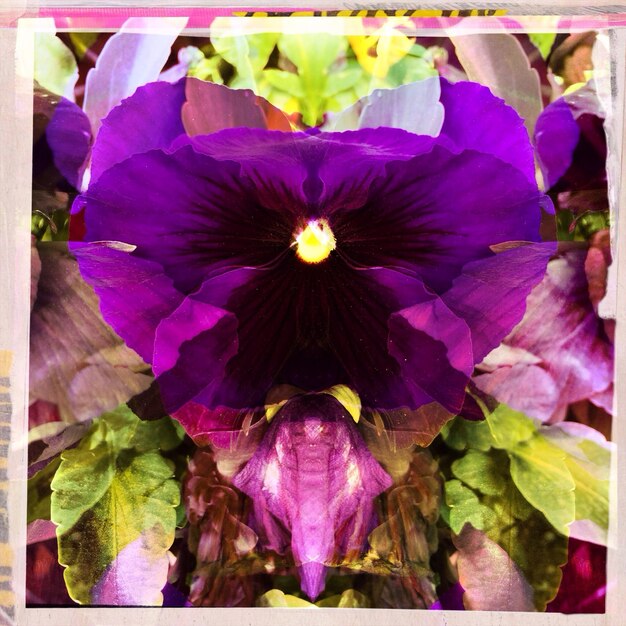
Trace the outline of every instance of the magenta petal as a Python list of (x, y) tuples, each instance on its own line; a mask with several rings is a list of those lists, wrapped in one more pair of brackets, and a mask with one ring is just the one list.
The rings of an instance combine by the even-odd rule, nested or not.
[(349, 415), (333, 397), (321, 394), (302, 396), (289, 400), (274, 418), (263, 440), (251, 460), (234, 479), (234, 484), (252, 499), (257, 532), (266, 548), (280, 549), (282, 541), (275, 526), (274, 517), (291, 535), (291, 550), (301, 576), (301, 587), (314, 600), (324, 587), (324, 567), (335, 565), (345, 554), (357, 554), (363, 549), (374, 511), (373, 499), (391, 485), (391, 479), (371, 455)]

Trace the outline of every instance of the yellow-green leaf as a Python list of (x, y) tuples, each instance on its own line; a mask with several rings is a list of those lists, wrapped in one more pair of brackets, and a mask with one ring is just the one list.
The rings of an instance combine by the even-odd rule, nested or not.
[[(173, 478), (173, 465), (161, 455), (159, 437), (164, 435), (162, 424), (141, 422), (128, 408), (123, 407), (96, 420), (91, 430), (76, 448), (62, 452), (61, 462), (52, 482), (51, 519), (57, 526), (59, 561), (66, 569), (64, 575), (69, 594), (79, 604), (103, 603), (110, 604), (159, 604), (162, 600), (163, 573), (168, 571), (166, 553), (173, 541), (176, 522), (176, 508), (180, 498), (180, 487)], [(139, 581), (130, 589), (117, 583), (118, 579)], [(165, 433), (166, 447), (172, 445), (171, 433)], [(151, 429), (155, 436), (151, 440), (147, 433)], [(116, 590), (125, 597), (116, 596)], [(137, 571), (145, 571), (141, 577)]]
[(575, 493), (574, 495), (575, 483), (566, 461), (566, 453), (546, 440), (543, 436), (537, 434), (527, 440), (521, 442), (509, 451), (511, 462), (511, 477), (518, 489), (532, 505), (543, 513), (556, 530), (563, 534), (568, 535), (568, 525), (576, 519)]

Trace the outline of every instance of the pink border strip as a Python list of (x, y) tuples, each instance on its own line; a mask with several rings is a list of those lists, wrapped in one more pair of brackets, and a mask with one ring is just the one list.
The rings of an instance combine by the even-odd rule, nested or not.
[[(285, 12), (285, 17), (294, 12), (293, 8), (273, 7), (269, 9), (258, 7), (200, 7), (188, 8), (155, 7), (69, 8), (65, 9), (51, 8), (43, 8), (28, 11), (21, 17), (52, 17), (58, 29), (83, 30), (119, 29), (127, 18), (136, 16), (149, 17), (189, 17), (187, 28), (207, 28), (215, 17), (230, 17), (237, 13), (251, 11)], [(452, 27), (461, 23), (468, 28), (493, 28), (494, 23), (511, 30), (526, 29), (517, 20), (517, 16), (497, 17), (435, 17), (411, 18), (415, 28), (424, 29), (440, 29)], [(561, 16), (558, 22), (558, 29), (566, 31), (580, 31), (619, 27), (626, 27), (626, 12), (610, 14)], [(519, 16), (521, 23), (526, 24), (531, 21), (533, 16)], [(378, 22), (386, 18), (368, 18), (367, 21)], [(307, 11), (312, 9), (303, 8), (299, 11)]]

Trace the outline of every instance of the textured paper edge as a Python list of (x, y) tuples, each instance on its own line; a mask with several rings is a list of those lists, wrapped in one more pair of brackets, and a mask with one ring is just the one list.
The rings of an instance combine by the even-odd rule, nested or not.
[[(606, 614), (589, 616), (552, 614), (441, 612), (371, 609), (177, 609), (80, 608), (24, 609), (25, 572), (26, 454), (29, 290), (30, 276), (30, 183), (31, 179), (33, 34), (36, 20), (21, 20), (19, 30), (0, 29), (0, 152), (0, 177), (3, 203), (0, 212), (0, 292), (6, 296), (0, 300), (0, 383), (10, 367), (11, 439), (7, 461), (9, 528), (9, 545), (3, 544), (1, 515), (0, 520), (0, 568), (5, 567), (4, 561), (14, 560), (10, 576), (15, 597), (15, 617), (0, 612), (0, 623), (27, 625), (118, 625), (122, 621), (135, 625), (170, 625), (173, 619), (182, 626), (214, 622), (224, 626), (251, 624), (279, 626), (290, 624), (366, 625), (370, 624), (466, 626), (522, 626), (540, 624), (548, 626), (623, 626), (626, 621), (626, 600), (622, 591), (626, 583), (626, 534), (619, 532), (619, 518), (626, 516), (624, 478), (626, 474), (626, 457), (618, 453), (614, 459), (613, 476), (623, 477), (612, 481), (611, 521), (609, 559), (609, 588)], [(616, 247), (621, 252), (615, 260), (617, 299), (616, 381), (626, 380), (626, 269), (623, 265), (626, 227), (626, 211), (618, 216)], [(626, 387), (618, 384), (613, 434), (619, 450), (626, 441), (626, 425), (620, 423), (619, 414), (626, 403)], [(618, 63), (619, 76), (614, 76), (613, 99), (624, 120), (624, 58)], [(613, 53), (626, 50), (626, 29), (612, 33)], [(619, 182), (626, 180), (626, 168), (623, 157), (626, 150), (626, 137), (615, 149), (621, 158)], [(613, 189), (621, 205), (626, 207), (626, 185), (620, 184), (621, 189)], [(0, 606), (3, 602), (2, 581), (8, 570), (0, 569)], [(0, 490), (6, 490), (0, 461)], [(0, 423), (3, 416), (0, 402)]]

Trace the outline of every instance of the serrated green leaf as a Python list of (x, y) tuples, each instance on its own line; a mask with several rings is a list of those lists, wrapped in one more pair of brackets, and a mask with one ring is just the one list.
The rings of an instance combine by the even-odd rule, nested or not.
[(511, 478), (519, 490), (530, 503), (544, 514), (557, 531), (567, 535), (567, 526), (575, 520), (575, 483), (567, 464), (565, 452), (548, 441), (542, 435), (536, 434), (529, 439), (521, 442), (508, 451), (511, 461)]
[(45, 89), (74, 101), (73, 90), (78, 78), (78, 69), (76, 61), (71, 51), (54, 33), (46, 32), (35, 33), (35, 42), (34, 79)]
[(565, 453), (565, 461), (575, 483), (576, 523), (570, 526), (571, 535), (579, 539), (606, 545), (608, 537), (610, 472), (611, 464), (611, 448), (595, 430), (580, 424), (567, 422), (542, 429), (541, 434)]
[(325, 111), (324, 105), (326, 85), (330, 68), (341, 52), (347, 48), (347, 41), (345, 37), (331, 34), (319, 33), (314, 37), (304, 34), (283, 34), (278, 41), (278, 50), (296, 66), (303, 92), (299, 102), (304, 123), (310, 126), (317, 124)]
[[(135, 544), (132, 554), (139, 554), (147, 562), (134, 564), (154, 572), (154, 564), (162, 562), (173, 540), (176, 521), (176, 508), (180, 499), (180, 487), (173, 477), (173, 464), (160, 455), (159, 436), (165, 435), (166, 447), (171, 446), (178, 437), (175, 427), (168, 426), (176, 435), (169, 434), (163, 423), (141, 421), (126, 407), (120, 407), (117, 411), (105, 414), (95, 422), (87, 435), (76, 448), (62, 453), (61, 462), (52, 482), (51, 519), (57, 526), (59, 561), (66, 569), (64, 575), (69, 594), (77, 603), (88, 604), (97, 601), (93, 590), (106, 575), (108, 585), (115, 588), (115, 576), (124, 575), (116, 559), (126, 547)], [(151, 585), (157, 585), (150, 597), (158, 598), (163, 582), (147, 576), (142, 581), (145, 589), (131, 590), (144, 598)]]
[(327, 99), (343, 91), (350, 90), (360, 81), (364, 74), (364, 72), (362, 68), (358, 66), (356, 67), (350, 67), (335, 73), (329, 74), (326, 84), (324, 95)]
[(273, 69), (268, 69), (263, 72), (263, 76), (271, 86), (296, 98), (302, 98), (304, 95), (303, 88), (301, 84), (299, 76), (293, 73), (285, 71)]
[(251, 35), (219, 35), (211, 37), (211, 41), (217, 54), (219, 55), (236, 69), (237, 73), (236, 79), (231, 83), (231, 87), (256, 89), (257, 75), (266, 65), (278, 38), (278, 33), (260, 33)]
[(446, 503), (449, 508), (449, 520), (450, 526), (455, 533), (459, 534), (466, 523), (470, 523), (476, 529), (485, 529), (495, 524), (497, 520), (492, 510), (482, 504), (476, 494), (459, 480), (452, 480), (445, 483), (445, 499)]
[[(464, 483), (473, 489), (478, 491), (485, 495), (494, 496), (503, 494), (506, 488), (506, 475), (502, 473), (502, 466), (501, 459), (497, 456), (493, 454), (489, 454), (476, 450), (469, 450), (463, 457), (452, 463), (452, 473)], [(509, 466), (505, 459), (505, 467)]]
[(448, 446), (454, 450), (461, 451), (470, 448), (482, 451), (486, 451), (491, 448), (493, 440), (489, 427), (486, 421), (471, 421), (457, 416), (455, 419), (445, 424), (441, 432), (442, 437)]

